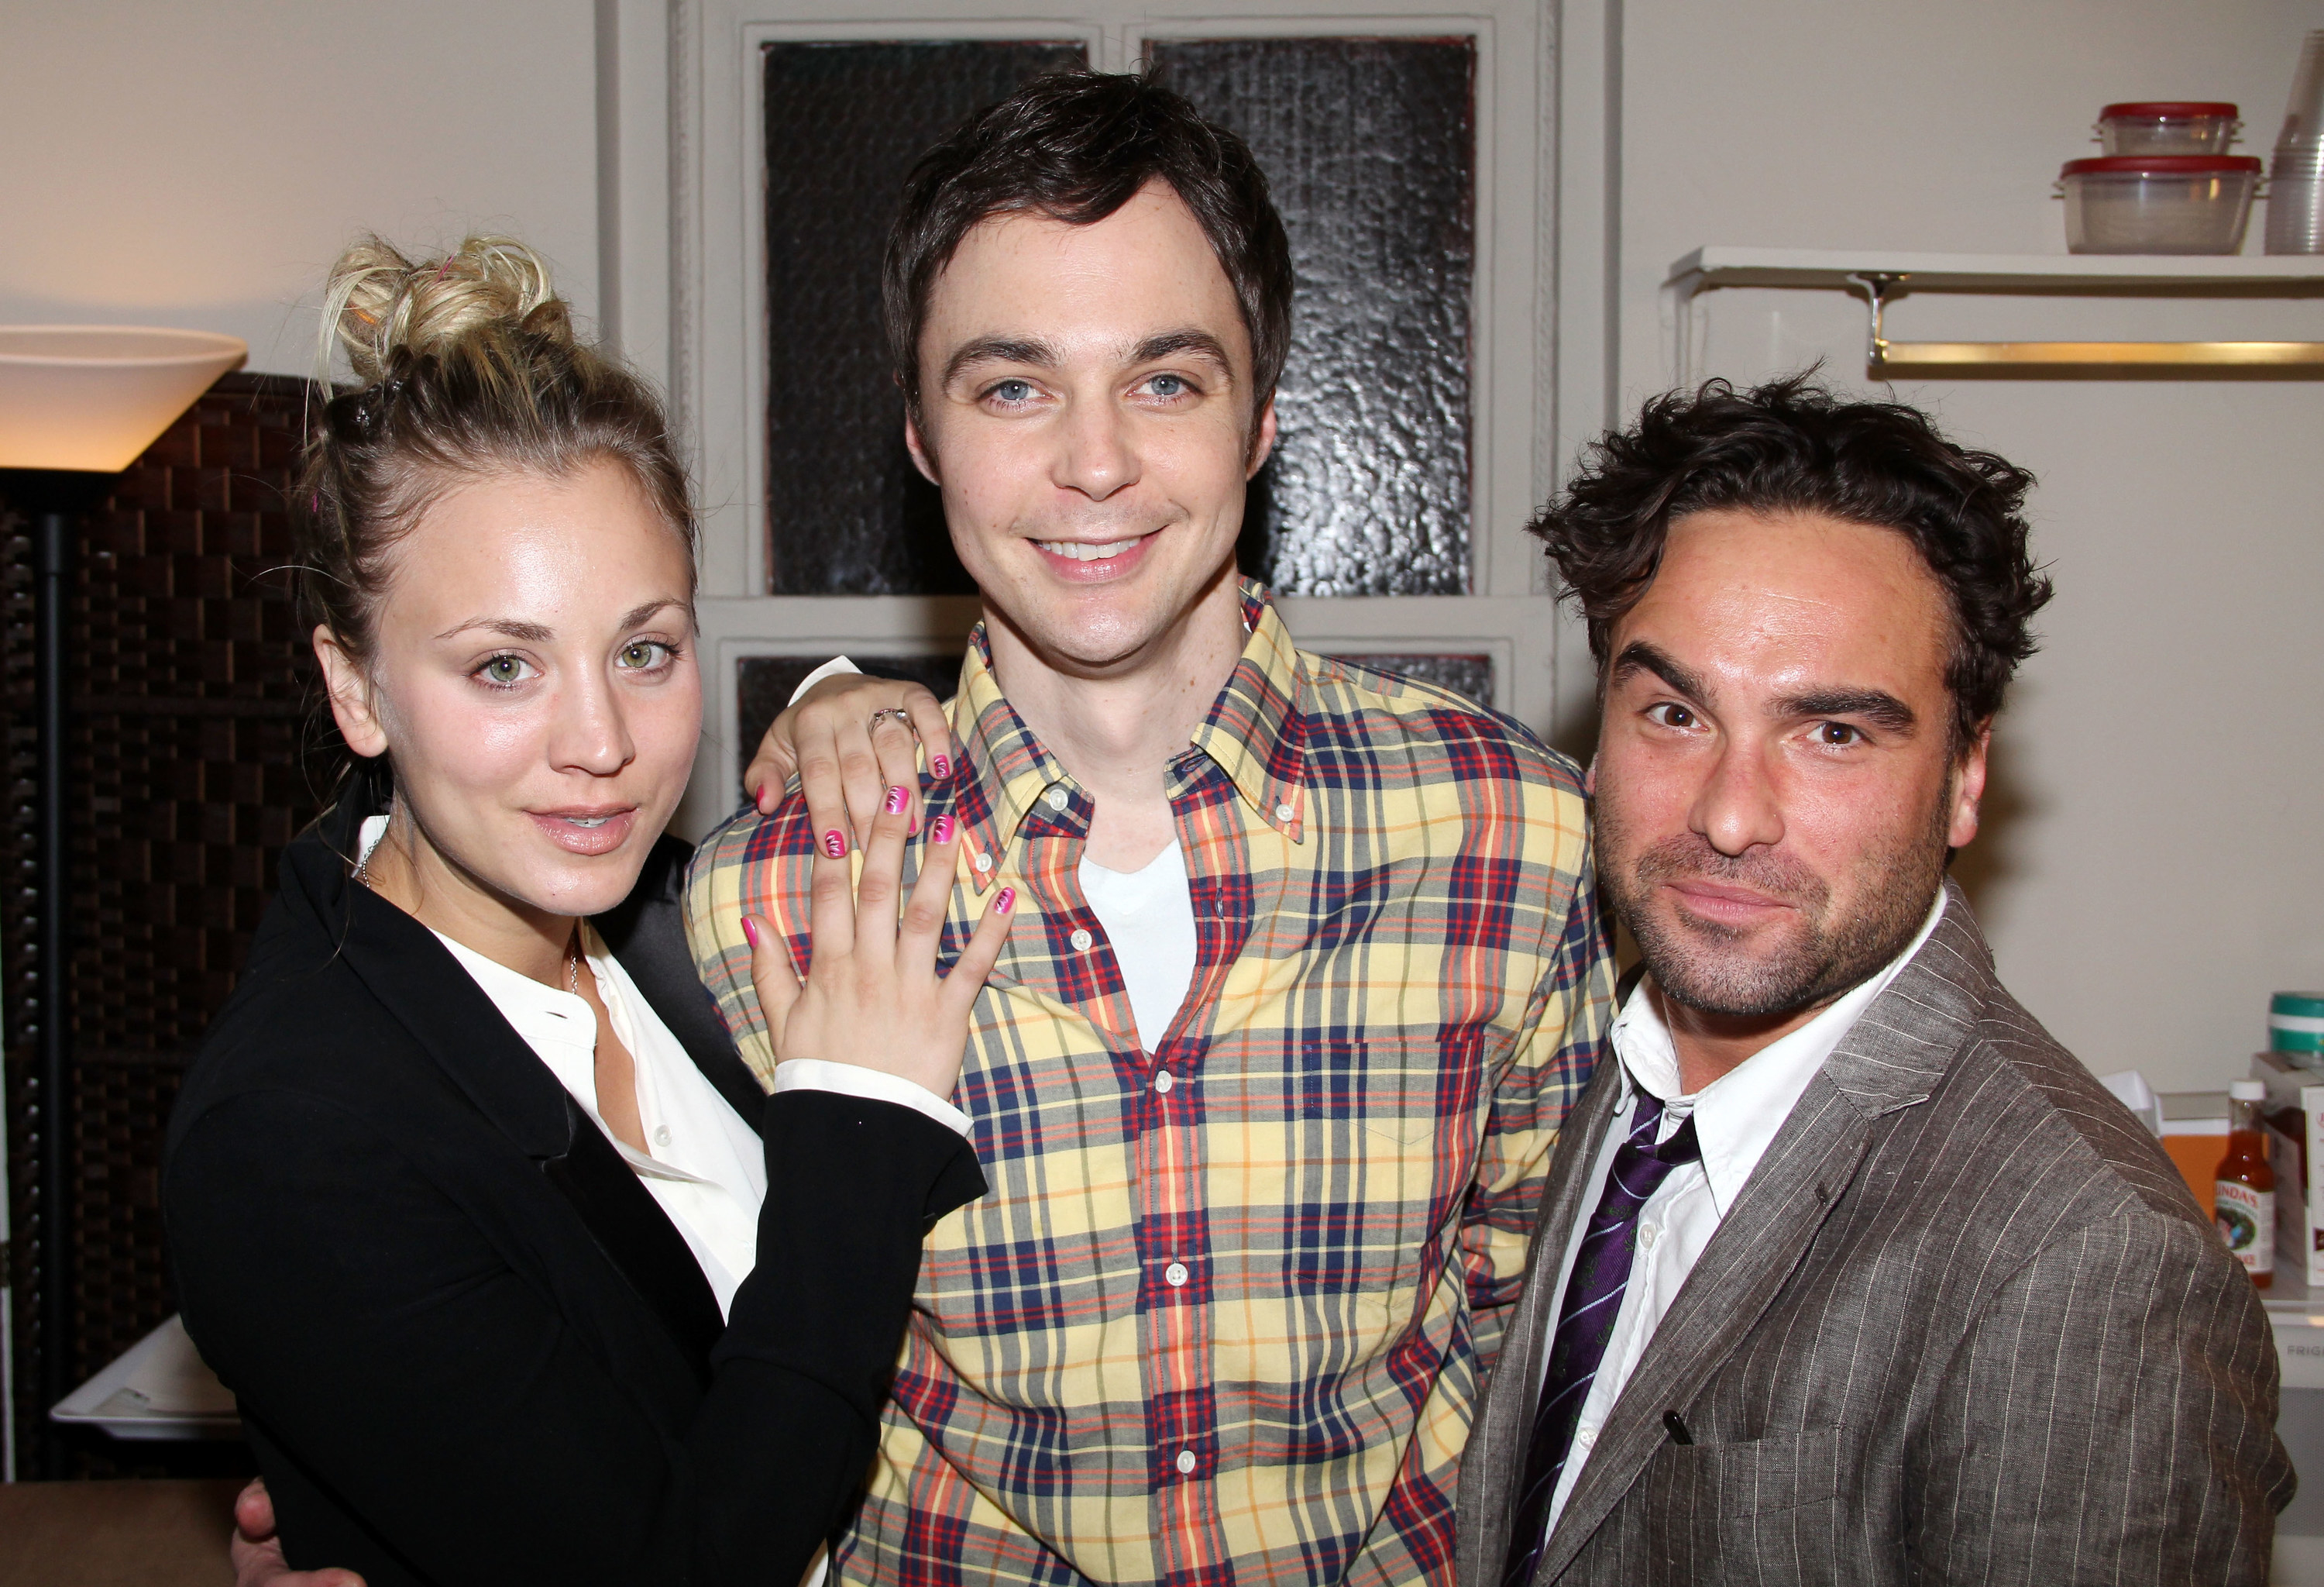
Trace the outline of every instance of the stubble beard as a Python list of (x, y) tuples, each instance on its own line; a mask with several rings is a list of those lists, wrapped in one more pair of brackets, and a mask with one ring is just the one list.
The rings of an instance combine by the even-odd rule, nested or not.
[[(1829, 1002), (1872, 975), (1907, 946), (1927, 916), (1944, 872), (1950, 805), (1949, 787), (1923, 826), (1864, 856), (1858, 863), (1859, 909), (1845, 918), (1832, 918), (1831, 888), (1822, 878), (1790, 859), (1757, 850), (1728, 856), (1692, 831), (1664, 839), (1626, 866), (1618, 862), (1606, 868), (1605, 887), (1614, 911), (1631, 932), (1658, 990), (1675, 1003), (1708, 1014), (1744, 1019), (1780, 1015)], [(1659, 908), (1649, 908), (1665, 882), (1697, 880), (1754, 889), (1794, 906), (1802, 926), (1768, 951), (1747, 947), (1748, 934), (1723, 924), (1681, 916), (1665, 894)], [(1600, 853), (1614, 858), (1626, 852), (1619, 806), (1601, 799), (1597, 812)]]

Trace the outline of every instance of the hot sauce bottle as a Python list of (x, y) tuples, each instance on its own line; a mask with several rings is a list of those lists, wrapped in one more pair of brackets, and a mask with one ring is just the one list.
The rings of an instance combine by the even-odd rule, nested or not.
[(2275, 1228), (2275, 1178), (2256, 1113), (2266, 1094), (2264, 1083), (2255, 1079), (2233, 1081), (2228, 1090), (2230, 1114), (2227, 1152), (2215, 1173), (2215, 1220), (2229, 1249), (2249, 1274), (2255, 1287), (2264, 1290), (2272, 1286)]

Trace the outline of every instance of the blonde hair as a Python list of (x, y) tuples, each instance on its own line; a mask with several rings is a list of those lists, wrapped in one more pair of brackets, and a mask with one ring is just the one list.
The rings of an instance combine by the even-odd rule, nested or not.
[(345, 251), (326, 281), (320, 355), (325, 390), (334, 349), (346, 352), (357, 384), (331, 396), (309, 437), (296, 495), (302, 615), (327, 627), (359, 662), (369, 657), (393, 548), (436, 498), (462, 481), (519, 471), (560, 478), (603, 461), (624, 467), (693, 558), (696, 530), (689, 490), (658, 398), (640, 375), (576, 336), (567, 306), (555, 293), (549, 264), (521, 242), (480, 235), (439, 257), (413, 259), (374, 235)]

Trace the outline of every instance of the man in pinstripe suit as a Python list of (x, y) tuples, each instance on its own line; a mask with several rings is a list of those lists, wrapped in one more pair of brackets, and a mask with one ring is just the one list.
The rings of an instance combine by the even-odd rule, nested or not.
[(1662, 399), (1597, 452), (1537, 526), (1588, 620), (1604, 707), (1594, 778), (1600, 876), (1645, 964), (1591, 1088), (1561, 1137), (1534, 1238), (1529, 1278), (1466, 1453), (1460, 1485), (1458, 1566), (1463, 1587), (1722, 1582), (2261, 1582), (2292, 1472), (2273, 1430), (2279, 1381), (2270, 1328), (2253, 1290), (2153, 1140), (2005, 990), (1947, 858), (1975, 835), (1991, 723), (2050, 586), (2031, 565), (2019, 505), (2032, 478), (1997, 457), (1953, 447), (1907, 408), (1845, 402), (1799, 381)]

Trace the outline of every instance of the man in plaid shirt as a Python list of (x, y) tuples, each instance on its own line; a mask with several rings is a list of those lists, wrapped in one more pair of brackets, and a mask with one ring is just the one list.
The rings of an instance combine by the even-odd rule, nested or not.
[[(958, 1095), (992, 1190), (934, 1229), (867, 1501), (831, 1560), (836, 1578), (881, 1583), (1264, 1583), (1450, 1581), (1456, 1463), (1522, 1269), (1549, 1149), (1599, 1054), (1612, 992), (1575, 769), (1512, 724), (1443, 690), (1297, 650), (1262, 589), (1234, 576), (1245, 484), (1270, 448), (1292, 281), (1282, 229), (1246, 148), (1143, 78), (1074, 74), (1034, 83), (940, 144), (915, 174), (889, 251), (886, 300), (915, 459), (942, 490), (954, 541), (984, 597), (948, 724), (928, 738), (928, 774), (886, 795), (964, 835), (946, 936), (954, 948), (1005, 892), (1020, 915), (980, 1005)], [(780, 1088), (751, 983), (742, 915), (770, 919), (803, 968), (813, 855), (851, 848), (845, 817), (794, 798), (765, 816), (749, 809), (702, 846), (687, 900), (696, 962), (761, 1077)], [(859, 722), (877, 689), (859, 685), (846, 706)]]

